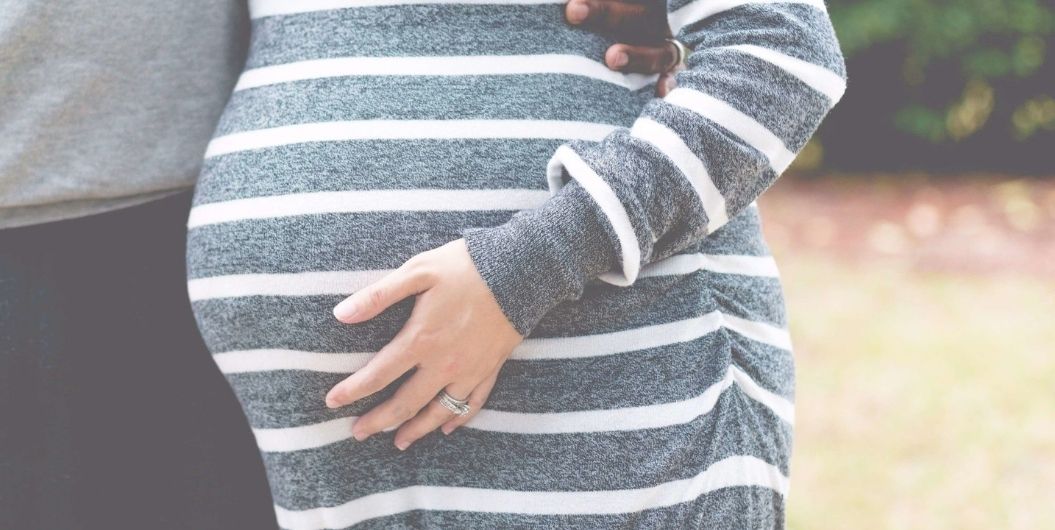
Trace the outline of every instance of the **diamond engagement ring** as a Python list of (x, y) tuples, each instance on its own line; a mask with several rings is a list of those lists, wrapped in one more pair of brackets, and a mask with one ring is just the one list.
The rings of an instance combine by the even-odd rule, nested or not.
[(666, 38), (665, 40), (674, 46), (676, 58), (673, 66), (671, 70), (677, 69), (686, 65), (686, 60), (691, 51), (687, 46), (676, 39), (672, 38)]
[(454, 413), (459, 416), (468, 415), (470, 411), (470, 407), (467, 400), (459, 400), (448, 394), (445, 390), (441, 390), (437, 397), (440, 404)]

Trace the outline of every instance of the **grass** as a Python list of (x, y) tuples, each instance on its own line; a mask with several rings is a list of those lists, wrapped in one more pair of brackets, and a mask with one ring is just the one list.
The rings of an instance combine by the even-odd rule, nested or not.
[(788, 521), (790, 529), (1018, 529), (1055, 528), (1055, 279), (1017, 274), (978, 275), (943, 272), (919, 272), (890, 261), (859, 265), (786, 251), (777, 253), (786, 287), (797, 361), (797, 420)]

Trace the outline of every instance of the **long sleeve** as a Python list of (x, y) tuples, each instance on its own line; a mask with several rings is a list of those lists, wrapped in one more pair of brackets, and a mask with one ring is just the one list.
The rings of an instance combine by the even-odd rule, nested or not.
[(465, 235), (472, 259), (510, 320), (525, 336), (552, 306), (579, 297), (586, 283), (594, 278), (619, 286), (633, 285), (643, 265), (673, 255), (708, 236), (747, 207), (785, 170), (845, 90), (845, 65), (823, 1), (668, 0), (668, 19), (674, 36), (694, 49), (684, 70), (676, 74), (677, 87), (664, 98), (649, 101), (631, 128), (620, 128), (599, 142), (572, 141), (558, 148), (546, 170), (552, 198), (537, 209), (519, 212), (505, 226), (467, 231)]

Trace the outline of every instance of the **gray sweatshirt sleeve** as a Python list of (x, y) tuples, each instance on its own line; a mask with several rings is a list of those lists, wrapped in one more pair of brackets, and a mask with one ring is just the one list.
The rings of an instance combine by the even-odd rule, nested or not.
[(586, 283), (595, 278), (614, 285), (631, 286), (644, 265), (673, 255), (711, 234), (753, 202), (783, 172), (842, 95), (846, 77), (842, 54), (822, 0), (668, 0), (668, 19), (675, 37), (694, 49), (687, 62), (687, 68), (676, 75), (677, 87), (662, 99), (650, 100), (632, 127), (618, 129), (599, 142), (573, 141), (558, 148), (546, 170), (552, 198), (538, 208), (519, 212), (499, 227), (467, 230), (464, 234), (471, 257), (509, 320), (526, 336), (548, 310), (560, 302), (579, 298)]

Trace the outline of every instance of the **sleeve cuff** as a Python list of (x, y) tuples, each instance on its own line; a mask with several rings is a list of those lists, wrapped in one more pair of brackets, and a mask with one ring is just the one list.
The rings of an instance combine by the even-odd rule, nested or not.
[(599, 274), (598, 279), (617, 286), (627, 286), (633, 284), (639, 272), (642, 260), (640, 248), (635, 230), (628, 213), (619, 198), (605, 180), (568, 145), (561, 145), (549, 162), (547, 169), (547, 178), (551, 193), (556, 193), (566, 185), (565, 174), (571, 176), (589, 195), (603, 214), (615, 236), (611, 241), (618, 241), (620, 253), (617, 266), (612, 270)]
[(528, 336), (549, 309), (564, 301), (578, 299), (588, 281), (619, 266), (619, 257), (612, 247), (609, 224), (589, 193), (576, 183), (569, 183), (537, 209), (519, 211), (506, 223), (495, 227), (466, 229), (462, 233), (474, 264), (508, 319), (523, 336)]

